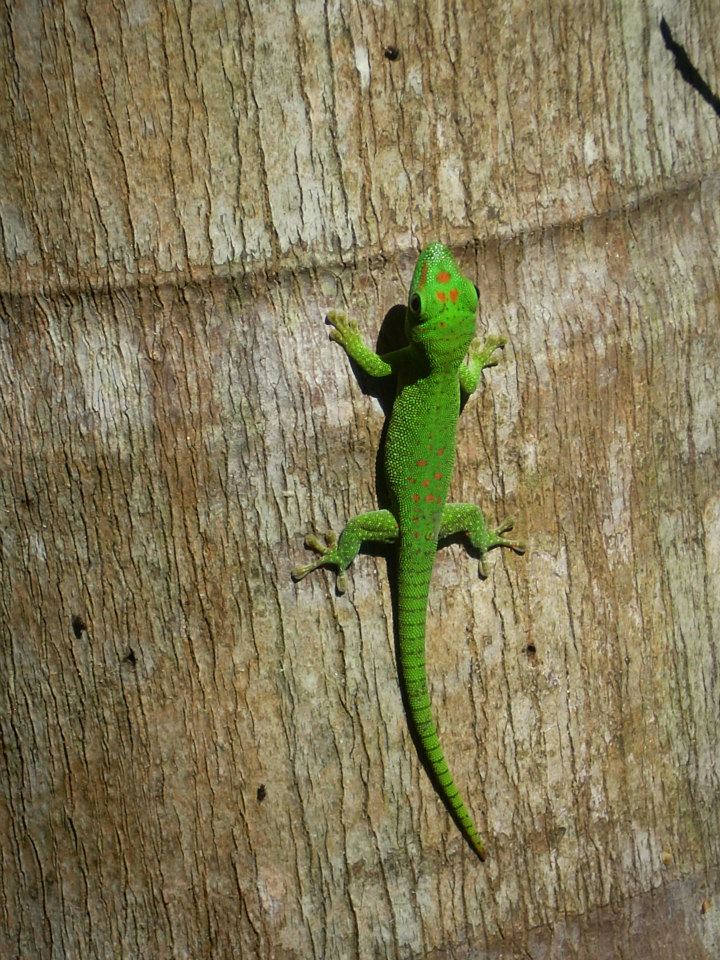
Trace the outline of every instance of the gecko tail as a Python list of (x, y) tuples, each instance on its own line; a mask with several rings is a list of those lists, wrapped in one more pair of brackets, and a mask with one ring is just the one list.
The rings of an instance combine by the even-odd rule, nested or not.
[(481, 861), (486, 859), (486, 849), (451, 773), (443, 752), (432, 715), (426, 680), (422, 682), (418, 679), (411, 680), (407, 679), (406, 667), (402, 667), (406, 678), (404, 684), (408, 700), (410, 719), (419, 747), (421, 758), (439, 795), (462, 834)]
[(463, 836), (482, 862), (486, 857), (486, 849), (456, 785), (444, 756), (433, 717), (427, 682), (425, 659), (425, 610), (418, 607), (399, 610), (399, 659), (400, 675), (412, 731), (420, 756), (437, 792)]

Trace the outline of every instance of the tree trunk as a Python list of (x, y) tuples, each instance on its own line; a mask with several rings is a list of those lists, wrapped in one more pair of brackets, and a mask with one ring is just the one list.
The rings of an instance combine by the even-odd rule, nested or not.
[[(659, 30), (661, 13), (709, 87), (720, 88), (717, 0), (642, 3), (292, 4), (80, 0), (42, 4), (0, 0), (0, 540), (2, 798), (0, 956), (21, 960), (120, 958), (393, 958), (711, 959), (720, 954), (720, 520), (718, 407), (720, 384), (720, 127), (712, 106), (681, 76)], [(428, 670), (442, 744), (489, 849), (483, 866), (466, 847), (426, 778), (408, 733), (396, 676), (387, 554), (359, 556), (341, 598), (324, 571), (295, 586), (289, 570), (306, 559), (303, 533), (330, 529), (377, 502), (376, 459), (384, 418), (371, 381), (358, 380), (321, 321), (328, 308), (348, 309), (372, 343), (390, 306), (404, 301), (418, 246), (434, 238), (448, 242), (481, 291), (480, 325), (511, 344), (461, 418), (452, 499), (479, 502), (493, 521), (514, 513), (529, 554), (494, 558), (487, 581), (459, 545), (439, 553), (428, 611)]]

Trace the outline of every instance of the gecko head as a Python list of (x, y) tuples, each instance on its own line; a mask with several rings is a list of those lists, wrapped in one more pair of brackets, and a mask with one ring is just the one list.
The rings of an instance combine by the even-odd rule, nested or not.
[(411, 283), (406, 314), (406, 333), (409, 343), (416, 345), (425, 353), (432, 368), (446, 368), (460, 365), (475, 334), (475, 320), (478, 303), (478, 291), (471, 281), (462, 274), (451, 252), (445, 245), (436, 242), (425, 247), (420, 254)]

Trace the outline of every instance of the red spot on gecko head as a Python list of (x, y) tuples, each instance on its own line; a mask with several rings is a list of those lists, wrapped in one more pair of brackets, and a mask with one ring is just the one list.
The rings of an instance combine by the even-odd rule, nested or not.
[(430, 483), (430, 480), (426, 478), (427, 479), (423, 479), (422, 484), (423, 487), (428, 487)]
[(438, 290), (437, 292), (436, 290), (436, 296), (437, 300), (441, 302), (445, 302), (447, 298), (445, 293), (442, 291)]
[(437, 471), (434, 475), (434, 479), (438, 480), (442, 479), (442, 473), (438, 472)]
[(451, 274), (445, 271), (440, 271), (436, 276), (437, 282), (442, 283), (447, 283), (451, 278)]
[(453, 303), (456, 303), (458, 299), (459, 293), (458, 295), (458, 290), (456, 288), (452, 288), (449, 293), (450, 299)]
[(444, 447), (440, 447), (437, 451), (437, 456), (442, 456), (444, 453)]
[(418, 502), (420, 499), (420, 495), (416, 493), (417, 494), (413, 494), (412, 499), (414, 502)]
[(425, 502), (433, 502), (435, 498), (432, 494), (427, 494), (425, 498)]
[(416, 461), (416, 466), (421, 467), (423, 467), (427, 465), (427, 460), (425, 459), (420, 459)]
[(422, 289), (425, 285), (427, 279), (427, 275), (428, 265), (426, 260), (422, 267), (418, 285), (418, 289)]

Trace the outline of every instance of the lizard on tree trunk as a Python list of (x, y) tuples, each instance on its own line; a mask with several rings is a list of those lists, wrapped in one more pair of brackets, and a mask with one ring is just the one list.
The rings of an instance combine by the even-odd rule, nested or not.
[[(432, 773), (436, 789), (464, 837), (482, 860), (486, 850), (446, 763), (431, 711), (425, 663), (426, 611), (430, 581), (439, 539), (463, 532), (480, 554), (480, 573), (484, 576), (483, 557), (491, 548), (508, 547), (521, 554), (524, 544), (502, 537), (514, 525), (510, 519), (491, 531), (480, 508), (471, 503), (445, 503), (454, 464), (456, 428), (460, 412), (461, 390), (468, 395), (476, 390), (484, 369), (496, 365), (495, 352), (506, 344), (503, 338), (489, 336), (481, 347), (472, 349), (479, 293), (476, 287), (462, 274), (449, 248), (434, 242), (421, 251), (410, 286), (405, 326), (407, 346), (381, 357), (364, 344), (356, 324), (338, 312), (329, 313), (328, 320), (333, 328), (330, 335), (370, 375), (382, 377), (392, 374), (397, 376), (397, 388), (384, 449), (384, 465), (390, 496), (390, 508), (361, 514), (349, 521), (338, 539), (328, 533), (324, 543), (315, 536), (306, 537), (306, 545), (320, 556), (292, 572), (297, 581), (319, 566), (336, 567), (338, 592), (345, 592), (345, 570), (356, 556), (364, 540), (397, 544), (397, 602), (400, 679), (422, 760)], [(470, 349), (469, 363), (463, 362)]]

